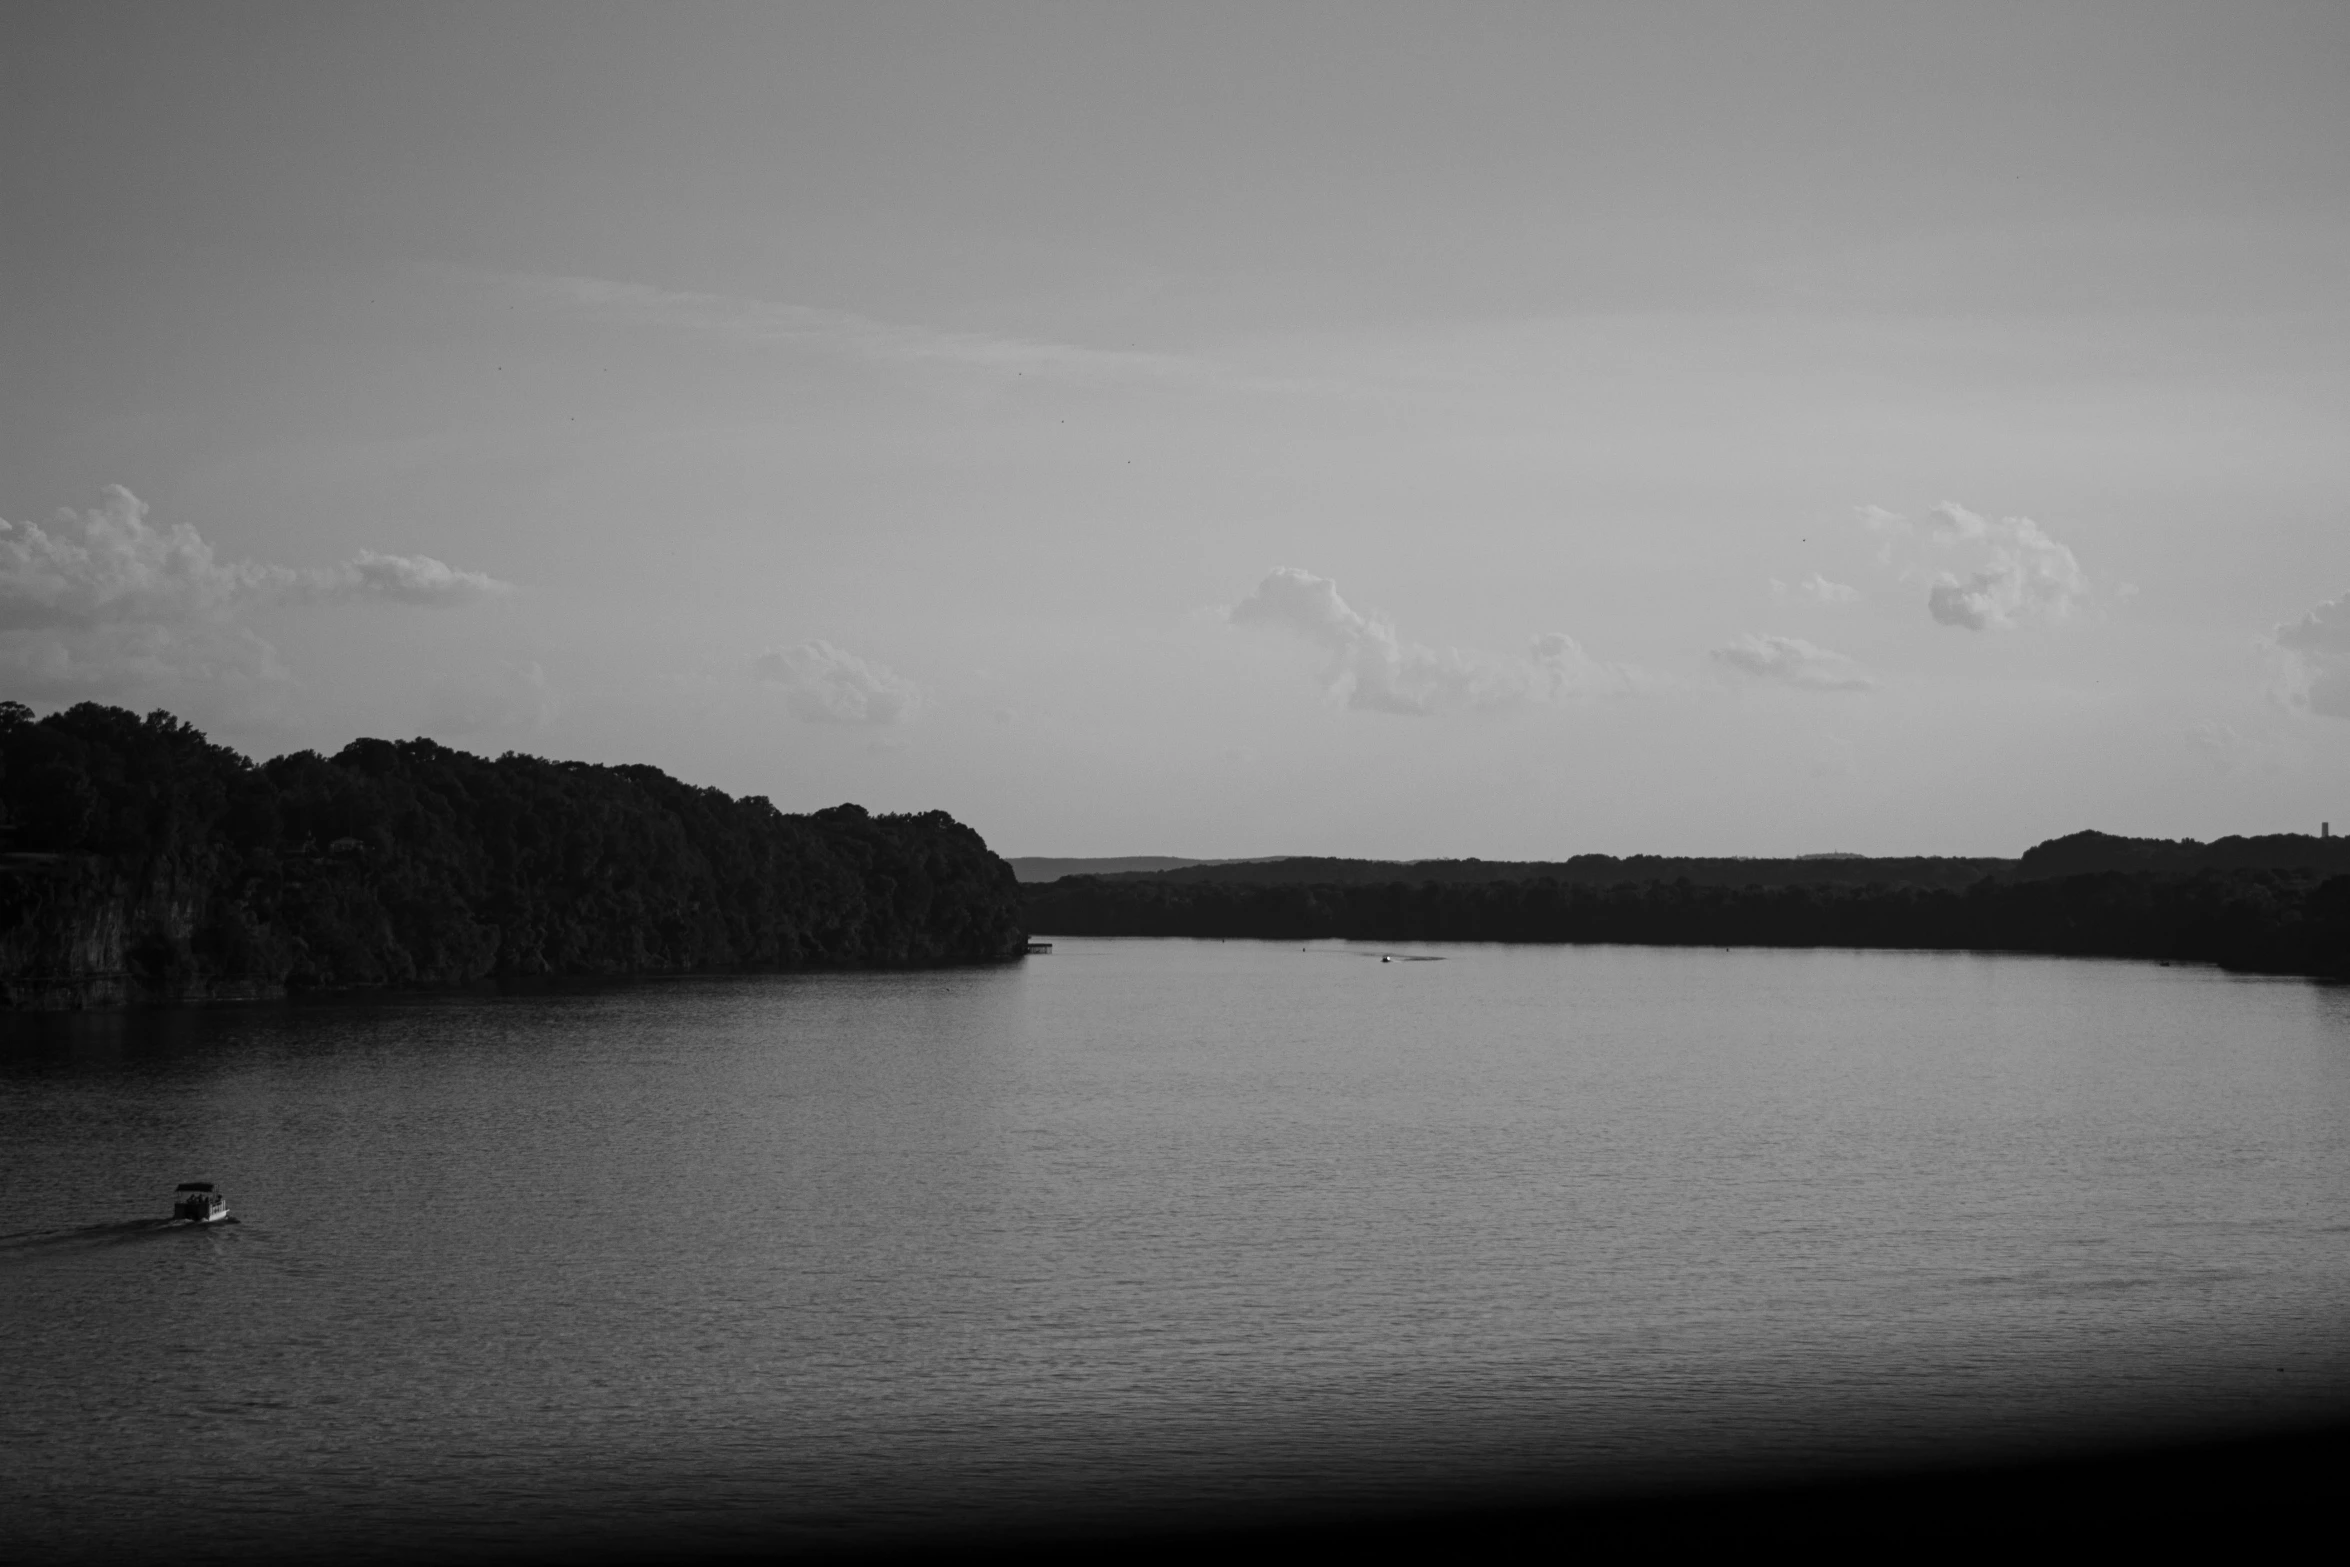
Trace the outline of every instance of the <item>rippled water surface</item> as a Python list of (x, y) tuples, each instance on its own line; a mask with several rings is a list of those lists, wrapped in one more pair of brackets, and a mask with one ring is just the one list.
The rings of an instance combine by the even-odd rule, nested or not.
[[(1304, 1497), (1344, 1506), (1475, 1484), (1604, 1484), (1697, 1464), (1810, 1464), (2268, 1423), (2330, 1408), (2350, 1386), (2350, 990), (2140, 965), (1894, 953), (1452, 947), (1416, 963), (1279, 944), (1069, 940), (1015, 968), (915, 974), (718, 978), (561, 992), (452, 995), (0, 1021), (1, 1547), (99, 1559), (139, 1550), (229, 1557), (298, 1540), (359, 1555), (487, 1552), (552, 1536), (612, 1544), (824, 1540), (1095, 1508), (1143, 1517)], [(206, 1229), (157, 1223), (176, 1181), (219, 1180), (238, 1222)]]

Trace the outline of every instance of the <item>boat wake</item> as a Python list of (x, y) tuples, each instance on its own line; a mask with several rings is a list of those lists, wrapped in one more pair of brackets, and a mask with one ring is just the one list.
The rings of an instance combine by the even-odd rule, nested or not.
[(81, 1249), (94, 1249), (188, 1231), (208, 1229), (238, 1222), (234, 1217), (206, 1224), (166, 1217), (140, 1219), (68, 1228), (40, 1229), (0, 1233), (0, 1264)]
[(1301, 954), (1345, 956), (1395, 963), (1408, 962), (1440, 962), (1446, 960), (1440, 955), (1332, 948), (1309, 948), (1300, 948)]

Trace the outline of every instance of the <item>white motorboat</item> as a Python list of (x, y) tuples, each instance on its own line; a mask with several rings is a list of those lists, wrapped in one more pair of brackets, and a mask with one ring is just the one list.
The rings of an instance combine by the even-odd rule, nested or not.
[(177, 1186), (171, 1214), (175, 1219), (198, 1223), (218, 1222), (229, 1217), (228, 1205), (211, 1182), (188, 1182)]

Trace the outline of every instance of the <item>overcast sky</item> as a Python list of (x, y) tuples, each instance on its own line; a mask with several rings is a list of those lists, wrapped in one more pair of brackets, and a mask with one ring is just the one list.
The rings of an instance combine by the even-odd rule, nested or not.
[(784, 806), (951, 810), (1005, 853), (1555, 857), (1584, 851), (1999, 853), (2078, 828), (2205, 838), (2350, 819), (2350, 6), (2238, 4), (848, 5), (9, 4), (0, 29), (0, 696), (168, 708), (256, 756), (380, 735), (658, 767)]

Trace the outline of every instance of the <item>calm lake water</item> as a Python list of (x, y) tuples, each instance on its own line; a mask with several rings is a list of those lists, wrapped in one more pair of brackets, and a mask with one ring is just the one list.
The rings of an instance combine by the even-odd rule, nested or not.
[[(2054, 1448), (2079, 1441), (2261, 1426), (2336, 1411), (2350, 1385), (2350, 989), (2142, 965), (1973, 955), (1452, 946), (1393, 964), (1330, 945), (1069, 939), (1016, 967), (916, 974), (762, 977), (0, 1021), (0, 1554), (242, 1556), (302, 1544), (359, 1557), (487, 1554), (557, 1538), (612, 1547), (825, 1541), (1102, 1511), (1132, 1522), (1306, 1499), (1343, 1508), (1477, 1487), (1605, 1487), (1644, 1477)], [(240, 1222), (209, 1228), (157, 1225), (176, 1181), (219, 1180)]]

